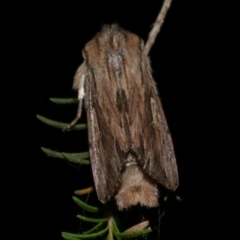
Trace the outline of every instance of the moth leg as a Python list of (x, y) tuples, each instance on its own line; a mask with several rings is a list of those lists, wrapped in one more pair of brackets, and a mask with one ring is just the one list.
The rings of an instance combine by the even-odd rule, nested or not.
[(76, 125), (78, 121), (81, 117), (82, 109), (82, 105), (83, 99), (79, 99), (78, 110), (77, 109), (77, 114), (73, 121), (67, 126), (62, 129), (64, 131), (68, 131), (72, 130), (72, 128)]
[(79, 84), (78, 89), (78, 96), (79, 102), (78, 107), (77, 114), (73, 121), (66, 127), (63, 128), (63, 131), (69, 131), (76, 125), (78, 121), (81, 117), (82, 109), (82, 105), (83, 99), (85, 95), (84, 87), (85, 79), (85, 75), (83, 74), (78, 83)]

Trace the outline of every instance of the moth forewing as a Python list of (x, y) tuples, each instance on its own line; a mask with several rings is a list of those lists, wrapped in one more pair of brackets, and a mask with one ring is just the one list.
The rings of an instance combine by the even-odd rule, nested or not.
[[(159, 183), (167, 188), (171, 190), (175, 190), (178, 185), (178, 174), (177, 167), (174, 150), (170, 133), (166, 120), (165, 116), (158, 93), (155, 82), (152, 77), (151, 72), (151, 68), (148, 60), (143, 51), (142, 66), (144, 79), (146, 83), (144, 89), (146, 89), (145, 96), (146, 94), (146, 101), (149, 103), (150, 114), (152, 119), (150, 125), (144, 132), (145, 137), (144, 139), (145, 157), (141, 159), (143, 165), (146, 172), (154, 179)], [(149, 112), (147, 108), (145, 113)]]
[(85, 45), (84, 54), (85, 62), (78, 68), (74, 81), (74, 88), (78, 88), (80, 105), (84, 95), (87, 114), (90, 158), (96, 190), (100, 201), (104, 203), (109, 201), (114, 195), (120, 210), (139, 204), (148, 207), (154, 207), (158, 205), (158, 193), (157, 184), (159, 183), (173, 191), (178, 186), (178, 178), (176, 162), (171, 138), (158, 94), (155, 82), (152, 77), (149, 61), (143, 50), (143, 41), (136, 35), (121, 28), (116, 24), (104, 25), (101, 31), (89, 42)]

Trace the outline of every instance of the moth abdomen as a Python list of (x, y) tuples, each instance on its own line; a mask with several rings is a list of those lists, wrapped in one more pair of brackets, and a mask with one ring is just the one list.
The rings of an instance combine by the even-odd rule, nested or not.
[(126, 163), (121, 176), (121, 184), (119, 189), (115, 197), (119, 210), (127, 209), (134, 205), (140, 204), (141, 206), (152, 207), (158, 207), (158, 198), (159, 192), (158, 194), (157, 184), (144, 173), (141, 166), (136, 162)]

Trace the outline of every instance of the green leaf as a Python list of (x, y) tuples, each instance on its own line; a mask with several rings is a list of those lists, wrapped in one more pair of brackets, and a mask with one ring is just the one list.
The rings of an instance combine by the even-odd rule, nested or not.
[(84, 159), (89, 157), (89, 153), (88, 152), (76, 153), (67, 153), (54, 151), (50, 149), (42, 147), (41, 146), (41, 150), (46, 154), (51, 157), (63, 159), (69, 160), (68, 161), (73, 163), (80, 164), (88, 165), (91, 163), (89, 162), (91, 161)]
[(100, 231), (96, 233), (88, 234), (74, 234), (66, 232), (63, 232), (61, 233), (63, 238), (66, 239), (70, 239), (68, 240), (72, 239), (68, 237), (72, 237), (78, 239), (90, 239), (102, 236), (103, 235), (108, 231), (108, 228), (104, 228), (106, 229)]
[(115, 219), (113, 218), (112, 222), (113, 230), (114, 231), (118, 233), (120, 233), (120, 232), (117, 226)]
[[(70, 124), (69, 123), (65, 123), (59, 122), (52, 120), (51, 120), (40, 115), (35, 116), (41, 121), (46, 124), (50, 126), (62, 129), (65, 127), (66, 127)], [(82, 130), (87, 128), (87, 124), (79, 124), (75, 125), (72, 129), (73, 130)]]
[(83, 234), (89, 234), (96, 231), (97, 230), (101, 229), (105, 224), (105, 222), (101, 222), (99, 223), (89, 230), (88, 231), (84, 231)]
[(100, 222), (104, 222), (108, 221), (109, 218), (101, 218), (99, 219), (95, 218), (91, 218), (80, 215), (77, 215), (77, 219), (78, 218), (84, 221), (89, 222), (95, 222), (99, 223)]
[(50, 98), (50, 101), (54, 102), (52, 103), (61, 104), (75, 104), (79, 102), (77, 98)]
[(97, 213), (101, 211), (101, 209), (97, 207), (92, 206), (87, 204), (78, 198), (74, 196), (72, 198), (76, 204), (83, 208), (85, 210), (89, 212)]
[(86, 158), (89, 158), (89, 152), (73, 153), (66, 153), (62, 152), (63, 156), (68, 160), (71, 162), (76, 162), (77, 164), (80, 160), (81, 162), (79, 163), (83, 163), (84, 161), (84, 164), (90, 164), (89, 160), (86, 160)]
[[(115, 231), (118, 235), (120, 232), (117, 226), (115, 219), (113, 217), (112, 224), (112, 230), (113, 234)], [(121, 240), (121, 237), (115, 235), (115, 237), (118, 239), (116, 240)]]
[(130, 232), (119, 233), (113, 230), (113, 232), (112, 230), (113, 234), (117, 237), (124, 238), (132, 238), (141, 236), (147, 234), (151, 232), (151, 228), (150, 227), (146, 229), (140, 231)]
[(83, 238), (78, 238), (64, 235), (62, 233), (62, 237), (67, 240), (80, 240)]

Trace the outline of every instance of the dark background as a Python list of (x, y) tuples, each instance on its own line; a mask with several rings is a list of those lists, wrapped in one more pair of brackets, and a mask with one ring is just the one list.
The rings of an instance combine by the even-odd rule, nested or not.
[[(49, 102), (49, 97), (75, 97), (76, 93), (72, 89), (72, 82), (75, 71), (82, 61), (81, 49), (99, 30), (103, 24), (116, 22), (124, 28), (141, 36), (145, 41), (159, 11), (162, 1), (148, 0), (134, 4), (129, 1), (110, 2), (94, 1), (72, 5), (68, 12), (68, 6), (57, 5), (53, 10), (46, 6), (26, 6), (31, 10), (18, 16), (11, 12), (1, 21), (2, 41), (2, 74), (1, 102), (2, 106), (1, 151), (1, 178), (2, 222), (1, 239), (61, 239), (60, 231), (78, 231), (80, 222), (74, 217), (83, 211), (75, 205), (71, 198), (74, 190), (89, 186), (92, 182), (91, 169), (85, 166), (78, 167), (61, 160), (47, 157), (40, 150), (41, 146), (64, 152), (79, 152), (88, 150), (86, 131), (66, 133), (43, 124), (36, 119), (37, 113), (55, 120), (70, 122), (76, 114), (76, 106), (60, 106)], [(180, 184), (176, 194), (182, 198), (180, 202), (173, 199), (165, 205), (165, 215), (161, 220), (162, 239), (215, 239), (227, 231), (229, 239), (232, 232), (232, 216), (235, 212), (234, 200), (236, 196), (235, 190), (237, 161), (239, 157), (235, 154), (236, 118), (239, 108), (237, 102), (237, 87), (236, 83), (239, 79), (236, 75), (237, 62), (239, 58), (236, 51), (239, 41), (237, 21), (233, 6), (224, 4), (220, 1), (179, 1), (174, 0), (161, 31), (150, 53), (153, 75), (156, 80), (174, 143), (179, 170)], [(151, 225), (156, 230), (157, 218), (153, 214)], [(38, 14), (34, 13), (41, 7), (45, 10)], [(147, 219), (150, 214), (145, 211), (144, 215)], [(89, 200), (96, 198), (94, 193)], [(13, 7), (18, 11), (18, 6)], [(85, 122), (84, 116), (81, 122)]]

